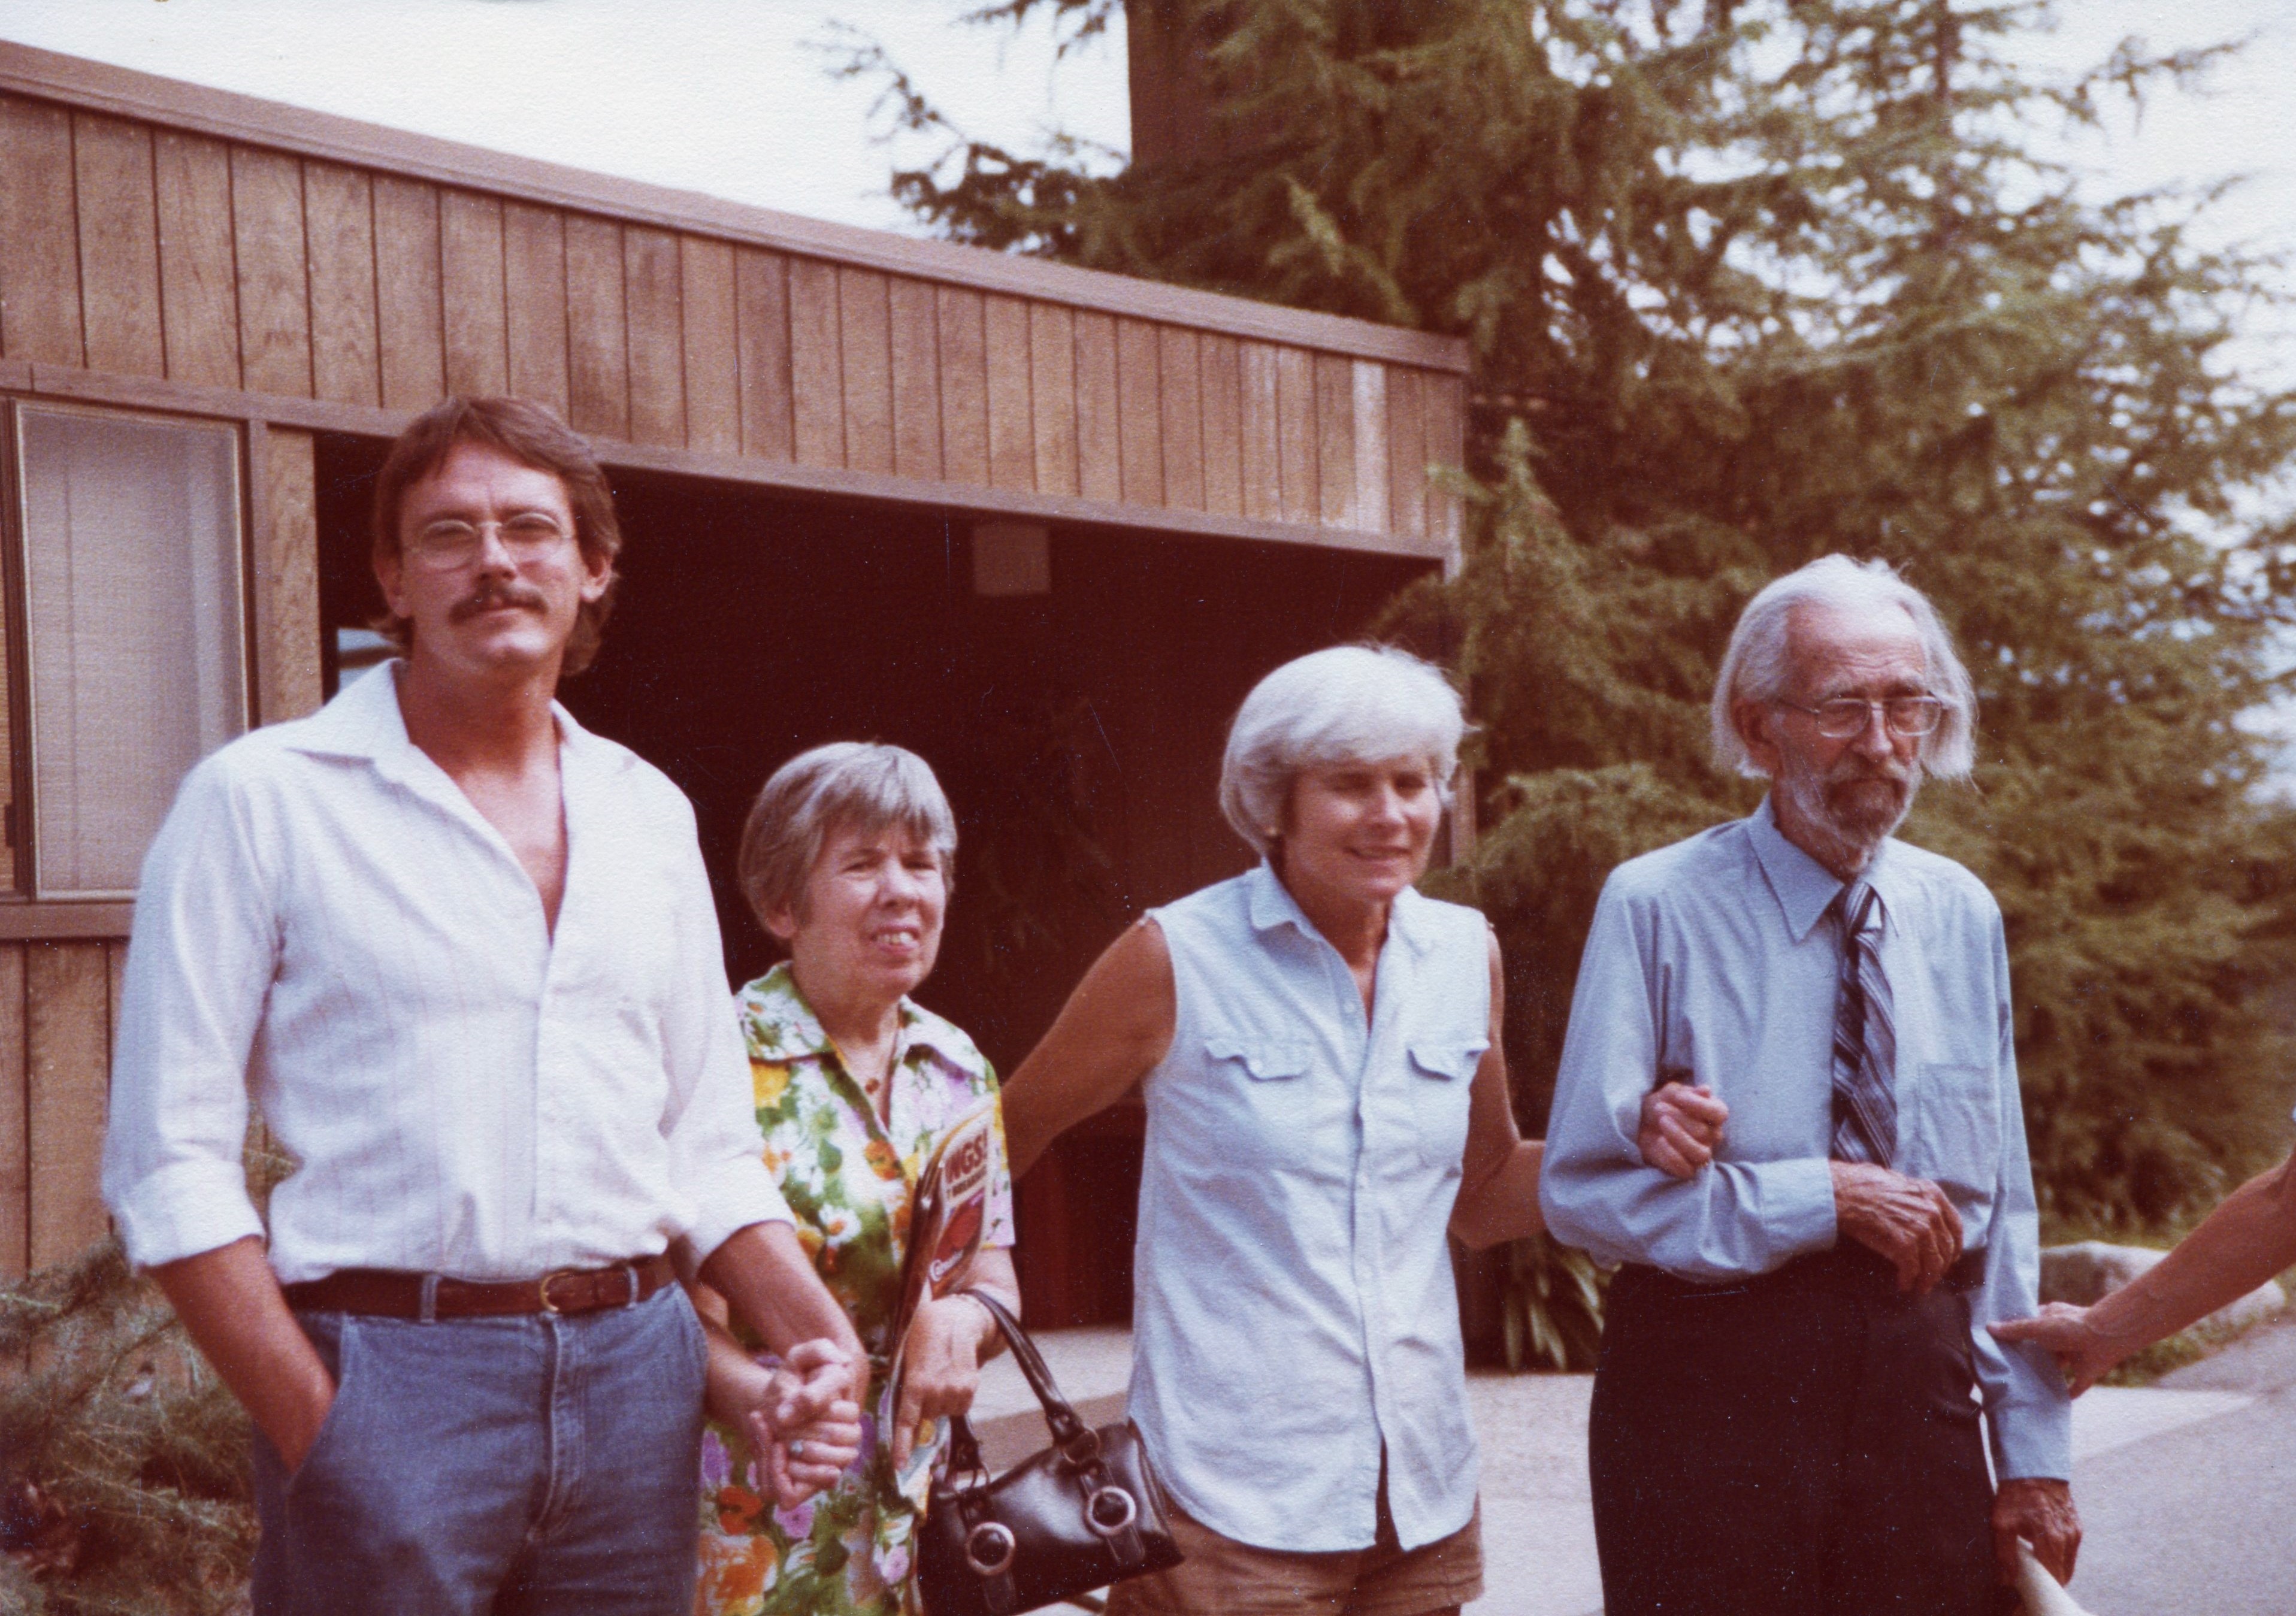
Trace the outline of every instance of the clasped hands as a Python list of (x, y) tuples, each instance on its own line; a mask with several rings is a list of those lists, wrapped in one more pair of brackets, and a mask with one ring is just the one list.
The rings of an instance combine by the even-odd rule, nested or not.
[(758, 1463), (760, 1489), (776, 1507), (790, 1508), (833, 1485), (859, 1456), (862, 1437), (859, 1400), (865, 1391), (867, 1368), (830, 1340), (817, 1339), (798, 1343), (777, 1366), (749, 1359), (712, 1377), (709, 1399), (711, 1417), (742, 1430)]
[[(832, 1486), (859, 1456), (862, 1437), (859, 1400), (865, 1391), (866, 1365), (857, 1365), (834, 1343), (823, 1338), (799, 1344), (778, 1366), (751, 1361), (711, 1388), (711, 1416), (743, 1430), (760, 1464), (760, 1480), (778, 1507), (788, 1508)], [(970, 1408), (977, 1388), (983, 1337), (995, 1329), (985, 1309), (960, 1295), (924, 1301), (912, 1323), (901, 1374), (902, 1390), (890, 1435), (896, 1469), (906, 1467), (920, 1423), (963, 1414)]]

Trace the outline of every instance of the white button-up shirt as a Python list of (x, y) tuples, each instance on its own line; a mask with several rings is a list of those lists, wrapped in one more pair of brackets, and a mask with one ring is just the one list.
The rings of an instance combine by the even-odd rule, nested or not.
[(1266, 865), (1154, 912), (1171, 960), (1177, 1003), (1172, 1045), (1144, 1083), (1147, 1125), (1135, 1281), (1135, 1357), (1129, 1409), (1161, 1474), (1188, 1513), (1226, 1537), (1263, 1547), (1303, 1552), (1358, 1550), (1373, 1544), (1382, 1453), (1393, 1522), (1404, 1548), (1427, 1544), (1464, 1528), (1474, 1509), (1478, 1456), (1466, 1402), (1459, 1313), (1446, 1234), (1462, 1177), (1472, 1079), (1489, 1037), (1489, 947), (1480, 915), (1406, 890), (1395, 899), (1369, 1017), (1348, 966)]
[(789, 1216), (767, 1171), (691, 805), (657, 769), (555, 710), (568, 849), (565, 891), (554, 939), (536, 887), (502, 836), (406, 733), (392, 664), (348, 688), (316, 716), (250, 734), (209, 757), (188, 775), (143, 868), (115, 1054), (102, 1187), (129, 1256), (139, 1264), (166, 1263), (264, 1232), (241, 1167), (250, 1096), (297, 1167), (269, 1201), (270, 1260), (287, 1284), (361, 1267), (501, 1280), (658, 1253), (681, 1234), (704, 1256), (740, 1226)]

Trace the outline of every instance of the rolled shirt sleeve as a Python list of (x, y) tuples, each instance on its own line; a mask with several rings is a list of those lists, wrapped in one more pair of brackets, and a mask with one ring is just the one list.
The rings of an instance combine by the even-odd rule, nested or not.
[(1684, 1182), (1644, 1164), (1637, 1143), (1642, 1103), (1669, 1068), (1690, 1066), (1667, 1049), (1668, 994), (1679, 986), (1657, 948), (1661, 916), (1647, 893), (1632, 890), (1622, 869), (1606, 882), (1583, 956), (1561, 1062), (1540, 1177), (1540, 1200), (1547, 1226), (1555, 1237), (1607, 1263), (1642, 1262), (1692, 1280), (1723, 1280), (1771, 1270), (1799, 1255), (1830, 1248), (1837, 1236), (1831, 1172), (1824, 1158), (1720, 1161)]
[(1996, 915), (1994, 929), (1994, 964), (1999, 1020), (1997, 1082), (2001, 1147), (1999, 1175), (1985, 1238), (1983, 1282), (1972, 1301), (1973, 1357), (1987, 1414), (1995, 1467), (1999, 1478), (2070, 1479), (2070, 1410), (2063, 1378), (2050, 1354), (2035, 1343), (2003, 1344), (1989, 1334), (1988, 1324), (2030, 1316), (2038, 1310), (2038, 1219), (2020, 1097), (2005, 941)]
[(230, 757), (218, 755), (192, 771), (144, 862), (124, 980), (102, 1164), (102, 1190), (130, 1260), (144, 1267), (189, 1258), (265, 1231), (247, 1188), (242, 1153), (250, 1113), (247, 1066), (279, 955), (278, 923), (246, 796), (233, 779)]
[(663, 1027), (668, 1079), (662, 1128), (670, 1151), (670, 1181), (684, 1192), (678, 1228), (696, 1260), (703, 1260), (736, 1231), (755, 1223), (795, 1221), (763, 1159), (764, 1143), (757, 1119), (750, 1067), (725, 971), (721, 937), (705, 869), (689, 826), (674, 909), (676, 967)]

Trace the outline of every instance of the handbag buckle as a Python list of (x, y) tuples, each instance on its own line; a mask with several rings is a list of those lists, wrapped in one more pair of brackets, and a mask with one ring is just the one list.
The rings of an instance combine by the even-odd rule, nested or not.
[(1130, 1492), (1113, 1484), (1096, 1489), (1087, 1498), (1084, 1513), (1085, 1523), (1089, 1530), (1103, 1538), (1113, 1538), (1132, 1528), (1138, 1518), (1137, 1502)]
[(1017, 1548), (1017, 1540), (1009, 1528), (998, 1522), (989, 1521), (976, 1524), (967, 1535), (964, 1542), (966, 1563), (977, 1574), (984, 1579), (1002, 1575), (1012, 1565)]
[(1087, 1426), (1062, 1446), (1062, 1452), (1070, 1468), (1080, 1469), (1096, 1463), (1103, 1455), (1099, 1431)]

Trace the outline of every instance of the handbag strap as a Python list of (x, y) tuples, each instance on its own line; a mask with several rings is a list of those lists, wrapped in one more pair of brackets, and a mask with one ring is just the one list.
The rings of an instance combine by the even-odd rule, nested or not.
[[(1043, 1358), (1024, 1329), (1000, 1300), (984, 1290), (972, 1289), (964, 1292), (986, 1308), (1002, 1333), (1016, 1362), (1041, 1405), (1054, 1444), (1077, 1463), (1087, 1463), (1097, 1455), (1097, 1436), (1086, 1427), (1061, 1392)], [(1091, 1454), (1078, 1453), (1080, 1443), (1091, 1446)]]

